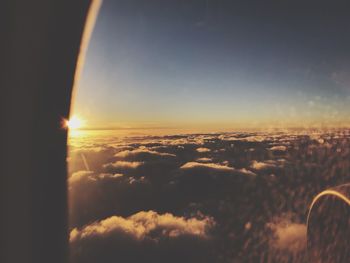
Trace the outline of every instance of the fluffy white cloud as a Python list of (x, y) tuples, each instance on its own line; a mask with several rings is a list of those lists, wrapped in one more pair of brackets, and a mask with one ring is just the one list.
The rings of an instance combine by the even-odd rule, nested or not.
[(72, 174), (68, 179), (69, 186), (70, 185), (71, 185), (85, 179), (93, 179), (90, 177), (94, 174), (93, 171), (89, 171), (83, 170), (82, 171), (78, 171)]
[(105, 164), (104, 167), (104, 168), (108, 168), (110, 167), (114, 168), (129, 169), (135, 169), (144, 164), (144, 162), (140, 162), (136, 161), (132, 162), (126, 161), (115, 161), (117, 162)]
[(290, 252), (295, 253), (305, 249), (306, 247), (306, 236), (307, 228), (305, 224), (293, 223), (284, 220), (278, 221), (280, 222), (272, 223), (268, 224), (268, 227), (273, 230), (274, 234), (273, 238), (270, 243), (271, 243), (272, 247), (278, 250), (286, 250)]
[(155, 238), (154, 233), (158, 233), (159, 237), (163, 236), (168, 237), (175, 237), (183, 235), (191, 235), (206, 238), (208, 237), (208, 231), (214, 224), (213, 218), (205, 217), (203, 219), (191, 218), (187, 219), (183, 217), (177, 217), (169, 213), (163, 214), (159, 214), (153, 211), (143, 211), (126, 218), (118, 216), (113, 216), (86, 226), (80, 229), (76, 228), (73, 229), (70, 234), (70, 242), (97, 237), (103, 237), (121, 233), (137, 240), (142, 240), (152, 234), (152, 239)]
[(264, 170), (273, 168), (277, 167), (277, 165), (275, 161), (271, 160), (270, 160), (263, 162), (256, 161), (254, 160), (251, 164), (250, 168), (254, 169), (255, 170)]
[(125, 158), (130, 157), (134, 157), (140, 154), (148, 154), (150, 155), (161, 156), (176, 157), (176, 155), (167, 153), (163, 153), (151, 150), (149, 150), (145, 148), (138, 148), (140, 149), (131, 150), (127, 150), (119, 152), (114, 155), (116, 157)]
[(254, 136), (250, 136), (243, 138), (244, 141), (253, 142), (262, 142), (266, 140), (267, 138), (266, 136), (260, 135), (252, 135)]
[(114, 179), (123, 177), (124, 175), (120, 173), (110, 174), (112, 173), (102, 173), (98, 175), (97, 174), (97, 178), (102, 179)]
[(208, 148), (202, 147), (199, 148), (197, 148), (196, 151), (200, 153), (204, 153), (212, 151)]
[(242, 168), (238, 170), (239, 172), (245, 175), (251, 176), (255, 176), (257, 175), (253, 172), (245, 168)]
[(287, 147), (283, 145), (278, 145), (280, 146), (274, 146), (269, 149), (272, 151), (286, 151), (287, 149)]
[(224, 171), (228, 171), (228, 172), (236, 170), (234, 168), (224, 165), (217, 164), (213, 163), (206, 163), (192, 162), (188, 162), (180, 167), (180, 169), (185, 169), (202, 168), (207, 168), (215, 170)]
[(103, 173), (97, 174), (92, 171), (91, 171), (81, 170), (83, 171), (78, 171), (72, 174), (68, 179), (68, 183), (70, 186), (74, 186), (73, 185), (83, 181), (89, 181), (93, 182), (98, 180), (111, 179), (115, 179), (123, 177), (124, 175), (120, 173), (114, 173), (116, 174), (108, 173)]

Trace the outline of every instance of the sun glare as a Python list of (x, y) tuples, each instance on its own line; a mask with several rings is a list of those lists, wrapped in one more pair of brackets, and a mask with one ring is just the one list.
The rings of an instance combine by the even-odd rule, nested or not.
[(68, 120), (66, 120), (65, 125), (65, 126), (71, 130), (73, 130), (81, 128), (83, 125), (83, 120), (77, 117), (78, 116), (73, 116)]

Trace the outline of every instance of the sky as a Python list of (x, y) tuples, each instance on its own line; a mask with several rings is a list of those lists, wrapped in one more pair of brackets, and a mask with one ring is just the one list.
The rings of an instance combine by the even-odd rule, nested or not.
[(89, 46), (83, 71), (76, 93), (72, 112), (85, 120), (85, 128), (92, 129), (158, 128), (227, 129), (232, 130), (251, 127), (282, 126), (294, 127), (318, 125), (345, 126), (349, 125), (350, 101), (350, 30), (346, 4), (340, 1), (323, 3), (322, 1), (268, 1), (189, 0), (137, 1), (105, 0), (102, 5)]

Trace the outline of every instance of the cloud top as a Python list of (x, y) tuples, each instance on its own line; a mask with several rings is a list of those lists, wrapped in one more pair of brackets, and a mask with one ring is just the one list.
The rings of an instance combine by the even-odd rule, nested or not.
[(86, 179), (88, 179), (95, 173), (91, 171), (82, 170), (74, 173), (69, 177), (68, 181), (69, 185), (71, 185), (79, 182), (80, 181)]
[(129, 169), (135, 169), (139, 167), (145, 163), (143, 162), (135, 161), (131, 162), (127, 161), (115, 161), (117, 162), (105, 164), (104, 167), (107, 168), (111, 167), (112, 168)]
[[(159, 214), (154, 211), (141, 211), (127, 218), (125, 218), (118, 216), (113, 216), (86, 226), (80, 229), (76, 228), (73, 229), (70, 234), (70, 242), (74, 242), (78, 240), (98, 237), (104, 237), (115, 234), (121, 233), (137, 240), (142, 240), (152, 235), (150, 234), (157, 232), (160, 237), (170, 237), (168, 238), (177, 237), (183, 235), (190, 235), (204, 238), (208, 238), (208, 231), (214, 224), (213, 218), (205, 217), (203, 219), (191, 218), (187, 219), (183, 217), (177, 217), (169, 213)], [(156, 238), (153, 234), (151, 238)]]
[(133, 157), (137, 156), (141, 154), (145, 154), (157, 156), (163, 156), (172, 157), (176, 157), (176, 155), (167, 153), (163, 153), (151, 150), (145, 148), (141, 149), (143, 148), (139, 149), (131, 150), (125, 150), (118, 153), (114, 155), (115, 157), (124, 158)]
[(192, 162), (188, 162), (186, 163), (179, 168), (184, 170), (188, 169), (203, 168), (208, 168), (214, 170), (230, 172), (234, 171), (235, 169), (231, 167), (224, 165), (213, 163), (206, 163)]
[(199, 148), (197, 148), (196, 151), (200, 153), (204, 153), (212, 151), (208, 148), (202, 147)]

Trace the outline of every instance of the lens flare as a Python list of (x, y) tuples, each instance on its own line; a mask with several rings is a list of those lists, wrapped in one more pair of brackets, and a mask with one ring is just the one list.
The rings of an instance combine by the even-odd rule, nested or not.
[(65, 125), (68, 129), (73, 130), (81, 128), (83, 126), (84, 122), (83, 120), (76, 116), (72, 116), (70, 119), (65, 121)]

